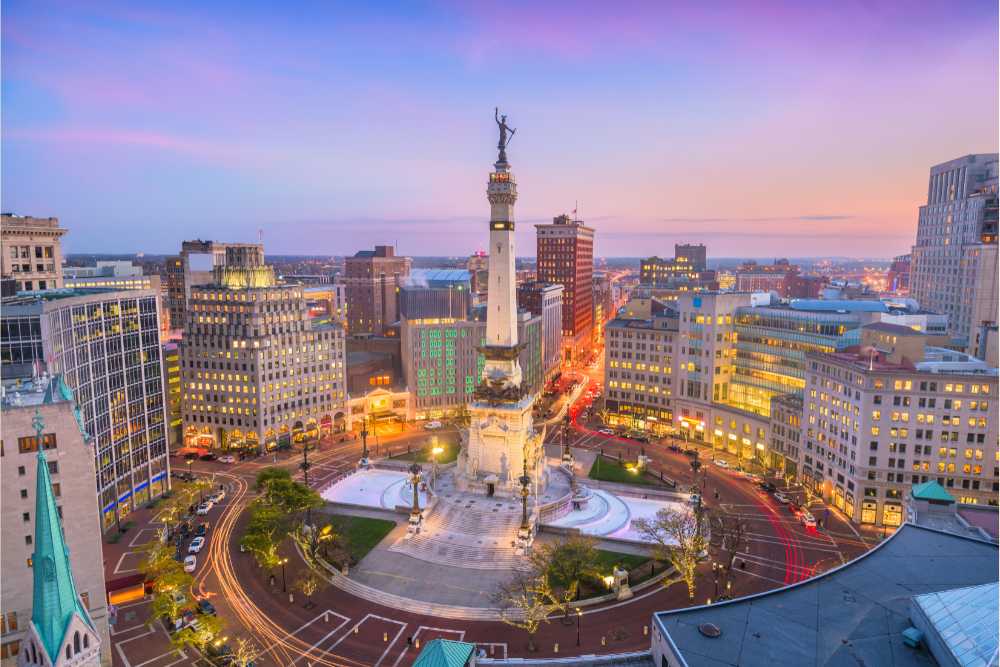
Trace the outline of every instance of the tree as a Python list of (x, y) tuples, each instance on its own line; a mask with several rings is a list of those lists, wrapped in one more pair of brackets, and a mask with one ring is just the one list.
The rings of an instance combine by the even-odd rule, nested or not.
[(529, 558), (536, 573), (547, 578), (550, 586), (559, 593), (560, 605), (568, 614), (568, 603), (579, 598), (580, 581), (593, 577), (600, 576), (600, 561), (596, 548), (596, 540), (590, 536), (579, 535), (568, 537), (558, 542), (546, 544), (534, 550)]
[(193, 584), (193, 577), (188, 573), (184, 572), (182, 565), (171, 559), (170, 564), (161, 570), (153, 582), (153, 596), (148, 623), (152, 624), (156, 619), (165, 618), (171, 621), (179, 615), (182, 600)]
[(139, 571), (147, 578), (145, 579), (152, 581), (158, 578), (160, 574), (176, 564), (174, 557), (174, 549), (172, 545), (157, 539), (149, 542), (141, 547), (143, 557), (138, 567)]
[(267, 482), (264, 493), (267, 501), (271, 506), (289, 516), (295, 516), (309, 509), (315, 509), (323, 506), (323, 501), (317, 492), (301, 483), (288, 479), (274, 479)]
[(501, 584), (492, 596), (493, 603), (498, 607), (502, 622), (525, 631), (528, 635), (528, 650), (533, 653), (536, 649), (533, 639), (542, 622), (548, 623), (549, 606), (554, 596), (545, 577), (530, 571), (518, 571), (511, 579)]
[(295, 584), (295, 588), (303, 593), (307, 599), (306, 608), (313, 606), (311, 598), (326, 581), (320, 577), (311, 569), (306, 569), (303, 573), (297, 580)]
[(218, 615), (200, 615), (195, 624), (189, 625), (176, 633), (171, 638), (171, 643), (178, 649), (190, 646), (195, 648), (204, 653), (208, 646), (220, 636), (224, 627), (224, 623)]
[(653, 546), (655, 557), (659, 560), (670, 562), (686, 582), (690, 599), (694, 600), (697, 565), (707, 546), (705, 521), (699, 511), (676, 510), (671, 508), (660, 509), (653, 519), (637, 519), (632, 524)]
[(229, 655), (230, 664), (234, 667), (248, 667), (261, 655), (261, 651), (257, 645), (252, 641), (241, 637), (236, 640), (236, 644)]
[(267, 467), (259, 472), (256, 477), (255, 485), (255, 489), (259, 491), (265, 490), (270, 482), (276, 480), (287, 480), (291, 481), (291, 474), (287, 469), (276, 467)]

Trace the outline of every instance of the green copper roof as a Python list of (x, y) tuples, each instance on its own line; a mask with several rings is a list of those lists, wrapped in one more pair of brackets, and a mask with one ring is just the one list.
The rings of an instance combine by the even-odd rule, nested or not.
[(466, 665), (475, 648), (474, 644), (443, 639), (435, 639), (428, 642), (415, 661), (412, 667), (462, 667)]
[(941, 502), (954, 503), (955, 499), (936, 481), (929, 481), (924, 483), (912, 486), (911, 492), (914, 499)]
[[(55, 663), (59, 656), (59, 648), (73, 614), (77, 613), (89, 625), (93, 626), (76, 590), (69, 559), (69, 552), (65, 542), (52, 488), (46, 456), (43, 448), (39, 445), (37, 460), (34, 550), (32, 557), (33, 571), (33, 589), (32, 620), (51, 661)], [(37, 433), (41, 433), (45, 426), (37, 410), (34, 422)]]

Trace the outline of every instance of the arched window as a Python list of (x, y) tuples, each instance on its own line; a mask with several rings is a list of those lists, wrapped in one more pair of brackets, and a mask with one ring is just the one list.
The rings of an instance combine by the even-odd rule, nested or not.
[(72, 658), (71, 646), (68, 643), (65, 649), (66, 659), (69, 660)]
[(84, 634), (83, 639), (83, 648), (88, 650), (89, 646), (89, 635)]
[(30, 649), (31, 660), (32, 664), (37, 662), (37, 656), (36, 647), (32, 641), (29, 645)]
[(78, 631), (74, 633), (73, 647), (74, 645), (74, 654), (79, 653), (81, 649), (81, 639), (80, 634)]

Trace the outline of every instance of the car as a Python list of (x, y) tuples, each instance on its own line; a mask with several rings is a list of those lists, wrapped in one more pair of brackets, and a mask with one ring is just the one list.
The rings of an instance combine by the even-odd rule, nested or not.
[(773, 493), (777, 490), (776, 486), (772, 483), (765, 481), (759, 482), (759, 487), (764, 491), (769, 493)]
[(174, 632), (178, 632), (188, 627), (190, 627), (196, 630), (201, 626), (192, 610), (184, 610), (179, 618), (174, 621)]
[(197, 566), (197, 558), (193, 555), (189, 555), (184, 559), (183, 564), (183, 568), (185, 572), (189, 573), (193, 573)]
[(187, 599), (185, 594), (179, 590), (175, 590), (173, 596), (175, 604), (179, 607), (181, 607), (187, 603)]
[(203, 537), (207, 534), (208, 525), (207, 523), (202, 523), (197, 526), (195, 532), (195, 536), (199, 537)]
[(219, 462), (228, 464), (232, 464), (236, 462), (236, 458), (232, 455), (224, 455), (218, 458)]
[(803, 511), (800, 516), (800, 520), (805, 527), (815, 529), (817, 525), (816, 520), (812, 514), (807, 511)]
[(773, 494), (774, 499), (778, 502), (782, 504), (787, 504), (790, 502), (790, 498), (784, 493), (780, 491), (778, 491)]
[(716, 459), (712, 462), (717, 466), (724, 469), (729, 469), (730, 467), (728, 463), (724, 460), (720, 459)]
[(226, 492), (221, 489), (214, 492), (214, 493), (209, 496), (209, 500), (214, 503), (218, 503), (222, 501), (226, 496)]
[(202, 599), (198, 601), (198, 611), (203, 614), (211, 615), (215, 615), (217, 613), (214, 605), (206, 599)]
[(693, 505), (700, 505), (702, 501), (701, 494), (693, 493), (688, 497), (687, 502)]
[(190, 544), (188, 548), (188, 554), (194, 554), (199, 553), (204, 546), (205, 542), (205, 537), (198, 536), (194, 538)]
[(614, 432), (610, 429), (606, 428), (603, 428), (598, 431), (600, 434), (608, 436), (613, 436)]
[(439, 421), (435, 420), (434, 421), (430, 421), (424, 424), (423, 428), (426, 430), (436, 430), (441, 428), (443, 424)]
[(205, 452), (207, 453), (201, 454), (199, 458), (204, 461), (209, 461), (216, 460), (216, 455), (210, 452)]
[(801, 513), (805, 511), (792, 499), (787, 506), (790, 512), (797, 515), (801, 517)]
[(202, 503), (197, 507), (196, 512), (197, 515), (202, 516), (207, 515), (213, 506), (212, 502), (207, 501)]

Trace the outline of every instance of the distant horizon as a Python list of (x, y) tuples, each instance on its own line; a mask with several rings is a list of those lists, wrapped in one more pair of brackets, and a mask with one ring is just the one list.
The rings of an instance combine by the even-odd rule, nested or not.
[[(998, 11), (996, 1), (824, 4), (787, 2), (711, 5), (638, 4), (625, 9), (590, 0), (573, 3), (317, 3), (289, 10), (267, 2), (77, 3), (38, 0), (4, 6), (3, 65), (2, 186), (5, 210), (61, 220), (67, 252), (101, 252), (109, 242), (126, 251), (178, 247), (185, 237), (252, 242), (262, 229), (266, 248), (277, 254), (300, 254), (321, 246), (337, 254), (395, 241), (406, 255), (466, 254), (487, 243), (486, 179), (497, 156), (496, 107), (517, 131), (507, 151), (520, 194), (514, 211), (518, 248), (534, 249), (533, 225), (573, 211), (597, 229), (596, 255), (609, 256), (671, 255), (674, 241), (704, 242), (718, 256), (851, 256), (858, 248), (887, 258), (910, 252), (931, 166), (972, 153), (996, 151), (998, 140)], [(928, 91), (953, 91), (949, 104), (929, 102)]]

